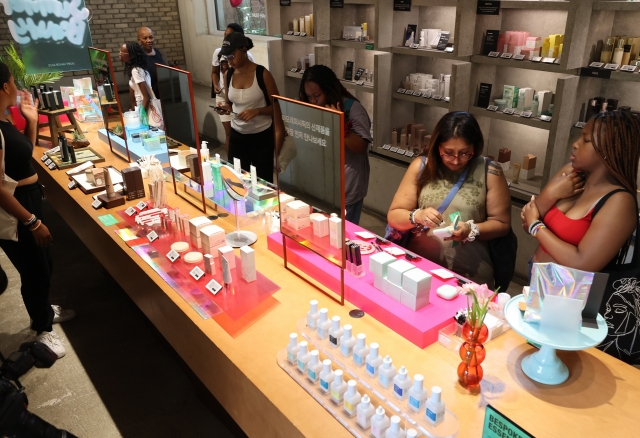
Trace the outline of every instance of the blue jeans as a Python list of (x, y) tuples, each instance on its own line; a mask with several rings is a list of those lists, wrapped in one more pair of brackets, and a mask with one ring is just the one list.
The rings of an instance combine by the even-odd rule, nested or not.
[(346, 220), (354, 224), (358, 225), (360, 218), (363, 205), (363, 198), (361, 200), (355, 203), (346, 206)]

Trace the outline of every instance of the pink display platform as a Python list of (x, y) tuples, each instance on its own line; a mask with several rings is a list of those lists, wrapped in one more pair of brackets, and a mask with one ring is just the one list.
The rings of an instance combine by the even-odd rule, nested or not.
[[(437, 296), (436, 291), (443, 284), (457, 285), (456, 279), (443, 280), (433, 275), (429, 305), (416, 312), (404, 306), (373, 286), (373, 275), (368, 271), (369, 255), (363, 255), (363, 261), (366, 272), (365, 276), (357, 278), (345, 271), (345, 299), (419, 347), (424, 348), (437, 341), (439, 329), (449, 325), (457, 310), (466, 307), (466, 298), (462, 295), (449, 302)], [(339, 269), (310, 250), (289, 239), (287, 239), (287, 258), (288, 262), (328, 288), (334, 291), (340, 291), (340, 274)], [(275, 233), (268, 236), (268, 249), (283, 258), (282, 233)], [(416, 267), (428, 272), (442, 267), (434, 263), (424, 259), (413, 263)], [(346, 237), (350, 239), (359, 239), (354, 233), (363, 229), (348, 222), (346, 222)], [(326, 266), (332, 269), (325, 270)]]

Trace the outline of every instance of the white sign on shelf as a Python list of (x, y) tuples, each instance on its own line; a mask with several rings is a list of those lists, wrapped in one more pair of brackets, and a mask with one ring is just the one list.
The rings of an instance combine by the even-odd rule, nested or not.
[(487, 107), (487, 110), (492, 111), (494, 112), (498, 110), (498, 106), (494, 105), (491, 105)]
[(611, 64), (606, 64), (604, 68), (608, 70), (618, 70), (619, 66), (619, 64), (615, 64), (609, 63)]
[(411, 94), (416, 97), (421, 97), (422, 93), (418, 91), (415, 91)]
[(392, 147), (391, 146), (390, 144), (387, 144), (383, 145), (382, 149), (387, 150), (388, 150)]
[(158, 239), (158, 237), (159, 237), (155, 231), (151, 231), (146, 237), (148, 238), (149, 242), (152, 242)]
[(222, 288), (222, 286), (215, 280), (213, 279), (204, 287), (208, 290), (214, 295), (216, 295)]
[(48, 155), (44, 154), (46, 155), (44, 155), (41, 157), (41, 161), (43, 162), (47, 161), (48, 157), (49, 159)]
[(298, 69), (294, 67), (295, 68), (293, 68), (289, 71), (293, 72), (297, 72), (298, 70)]
[(399, 88), (397, 91), (397, 93), (402, 94), (404, 94), (406, 90), (402, 88)]
[(423, 93), (422, 97), (425, 98), (429, 99), (430, 97), (431, 99), (432, 95), (431, 93)]
[(408, 150), (400, 149), (399, 149), (395, 152), (398, 153), (400, 155), (405, 155), (407, 151)]
[(512, 58), (513, 54), (509, 53), (503, 53), (499, 56), (501, 57), (499, 58), (508, 59)]
[(204, 272), (200, 267), (196, 266), (195, 268), (190, 271), (190, 275), (197, 281), (200, 280), (205, 273)]
[(596, 68), (600, 68), (604, 66), (604, 63), (600, 62), (593, 62), (589, 64), (589, 67)]
[(636, 71), (637, 67), (638, 66), (628, 65), (623, 65), (620, 69), (621, 71), (628, 72), (632, 73)]
[(300, 36), (302, 37), (306, 37), (307, 35), (307, 33), (305, 32), (300, 32)]
[(555, 58), (551, 57), (546, 57), (542, 59), (542, 61), (543, 63), (552, 64), (555, 62)]
[(494, 51), (490, 52), (489, 51), (488, 57), (492, 57), (496, 58), (500, 56), (500, 52)]
[(96, 200), (91, 204), (94, 209), (99, 209), (102, 205), (102, 201), (98, 200)]
[(411, 151), (407, 151), (405, 154), (405, 156), (410, 158), (414, 156), (414, 153)]
[(140, 210), (142, 211), (143, 209), (147, 208), (147, 204), (143, 201), (141, 201), (135, 205)]
[(407, 95), (411, 95), (413, 94), (413, 90), (405, 90), (405, 94)]
[(295, 33), (293, 31), (289, 31), (288, 30), (287, 35), (292, 35)]
[(75, 181), (72, 181), (68, 183), (68, 189), (70, 189), (71, 190), (76, 188), (77, 187)]
[(55, 163), (53, 162), (51, 162), (48, 166), (48, 167), (50, 170), (54, 170), (56, 167)]
[(517, 54), (519, 55), (514, 55), (513, 58), (515, 60), (523, 60), (525, 59), (525, 55), (521, 54)]
[(180, 256), (180, 254), (176, 251), (172, 249), (166, 256), (172, 263), (176, 261)]
[(542, 61), (542, 57), (538, 56), (531, 58), (531, 62), (540, 62)]
[(137, 213), (137, 210), (135, 208), (131, 207), (130, 207), (125, 210), (125, 213), (130, 217)]
[(300, 36), (300, 32), (294, 32), (294, 36)]
[(415, 43), (413, 44), (411, 44), (410, 47), (412, 49), (417, 49), (419, 48), (419, 44)]
[(515, 111), (515, 109), (513, 108), (505, 108), (507, 109), (503, 110), (503, 113), (509, 115), (513, 115)]
[(586, 122), (576, 122), (574, 126), (577, 128), (583, 129), (586, 125)]
[(364, 85), (364, 82), (365, 81), (361, 80), (355, 83), (357, 84), (355, 85), (362, 86)]
[(530, 118), (531, 118), (532, 114), (532, 111), (523, 111), (520, 115), (521, 117)]
[(440, 95), (437, 95), (432, 97), (434, 100), (442, 100), (443, 98), (444, 97)]
[(399, 148), (397, 147), (392, 147), (391, 149), (390, 147), (390, 152), (396, 153), (397, 152)]
[(541, 121), (550, 122), (552, 118), (551, 116), (543, 115), (541, 115), (540, 118)]
[(452, 47), (446, 47), (444, 50), (445, 53), (453, 53), (454, 49), (453, 45)]

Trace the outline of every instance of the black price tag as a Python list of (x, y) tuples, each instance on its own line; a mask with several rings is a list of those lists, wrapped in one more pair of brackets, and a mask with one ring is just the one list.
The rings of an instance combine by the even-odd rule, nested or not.
[(447, 47), (448, 42), (450, 37), (450, 33), (441, 33), (440, 38), (437, 45), (437, 50), (444, 51)]
[(402, 11), (406, 12), (411, 11), (411, 0), (394, 0), (394, 11)]
[(580, 76), (597, 77), (597, 78), (608, 79), (612, 76), (611, 75), (612, 70), (599, 69), (589, 68), (581, 68), (580, 71)]
[(344, 0), (330, 0), (330, 8), (344, 8)]
[(491, 101), (491, 96), (492, 84), (480, 83), (479, 89), (478, 100), (478, 106), (481, 107), (485, 107), (485, 108), (489, 106)]
[(477, 5), (477, 12), (476, 10), (477, 15), (499, 15), (500, 11), (500, 7), (501, 1), (496, 1), (478, 0)]

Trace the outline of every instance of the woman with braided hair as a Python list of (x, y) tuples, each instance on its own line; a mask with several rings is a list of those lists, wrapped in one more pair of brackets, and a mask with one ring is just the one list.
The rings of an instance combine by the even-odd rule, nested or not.
[(150, 96), (149, 90), (151, 89), (151, 77), (147, 65), (147, 56), (142, 46), (138, 42), (130, 41), (121, 46), (119, 54), (120, 60), (125, 63), (124, 74), (129, 81), (132, 111), (134, 110), (133, 106), (144, 107), (147, 114), (149, 114)]
[(302, 78), (299, 93), (299, 100), (315, 105), (345, 112), (345, 130), (344, 134), (345, 156), (345, 186), (346, 220), (355, 224), (359, 223), (362, 208), (364, 199), (367, 194), (370, 169), (367, 151), (368, 146), (372, 141), (370, 132), (371, 122), (367, 112), (357, 99), (342, 85), (336, 75), (329, 67), (322, 65), (315, 65), (305, 70)]

